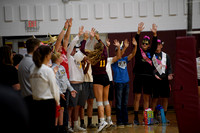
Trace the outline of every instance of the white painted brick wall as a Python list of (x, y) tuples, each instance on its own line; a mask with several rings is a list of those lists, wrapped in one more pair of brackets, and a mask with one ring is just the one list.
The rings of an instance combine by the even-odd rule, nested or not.
[[(73, 17), (73, 25), (71, 33), (75, 35), (78, 31), (79, 26), (84, 25), (86, 30), (90, 30), (93, 26), (101, 33), (131, 32), (136, 31), (137, 29), (137, 24), (142, 21), (145, 23), (145, 31), (149, 31), (153, 22), (158, 25), (158, 30), (168, 30), (187, 29), (187, 11), (186, 0), (70, 0), (66, 3), (63, 3), (62, 0), (0, 0), (0, 36), (15, 36), (34, 35), (46, 35), (48, 32), (52, 34), (59, 34), (65, 22), (66, 18)], [(200, 0), (195, 0), (193, 6), (193, 29), (200, 29)], [(36, 20), (35, 19), (40, 21), (39, 24), (40, 27), (38, 32), (27, 32), (25, 29), (25, 20)]]

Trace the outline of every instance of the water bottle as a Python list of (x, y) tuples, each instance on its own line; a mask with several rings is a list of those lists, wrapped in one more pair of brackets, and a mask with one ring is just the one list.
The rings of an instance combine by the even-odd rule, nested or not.
[(161, 110), (160, 108), (161, 118), (162, 123), (166, 123), (165, 112), (164, 114), (164, 109), (162, 108)]

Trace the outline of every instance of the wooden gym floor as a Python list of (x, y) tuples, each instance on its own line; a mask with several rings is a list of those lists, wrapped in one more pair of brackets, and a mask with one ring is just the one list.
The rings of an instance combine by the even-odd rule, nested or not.
[[(145, 125), (132, 125), (128, 127), (120, 128), (116, 128), (118, 127), (103, 130), (101, 133), (179, 133), (178, 128), (176, 117), (176, 113), (172, 110), (167, 112), (167, 118), (170, 122), (170, 124), (164, 125), (160, 124), (147, 126)], [(129, 112), (129, 122), (132, 123), (133, 123), (134, 115), (132, 112)], [(93, 115), (93, 124), (96, 124), (98, 121), (97, 115)], [(87, 132), (90, 133), (97, 133), (96, 129), (87, 129)], [(143, 116), (142, 112), (139, 112), (139, 117), (140, 123), (141, 123), (143, 119)], [(115, 125), (116, 123), (116, 117), (113, 113), (112, 118), (112, 120)], [(87, 118), (86, 115), (84, 120), (86, 125), (87, 125)]]

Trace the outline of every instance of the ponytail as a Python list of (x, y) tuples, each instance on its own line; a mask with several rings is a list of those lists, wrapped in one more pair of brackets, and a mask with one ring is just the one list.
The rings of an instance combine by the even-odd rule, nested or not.
[(35, 52), (33, 54), (33, 60), (36, 66), (39, 68), (41, 67), (43, 63), (46, 56), (50, 53), (51, 53), (51, 49), (50, 46), (40, 45), (42, 46), (39, 46)]

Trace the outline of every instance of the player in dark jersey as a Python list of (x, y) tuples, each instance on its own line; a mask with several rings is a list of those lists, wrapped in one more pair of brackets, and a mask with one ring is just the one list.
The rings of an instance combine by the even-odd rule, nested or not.
[[(101, 40), (98, 33), (93, 34), (98, 41), (99, 42), (94, 45), (94, 51), (90, 51), (87, 53), (84, 51), (86, 40), (83, 40), (81, 43), (81, 51), (85, 54), (86, 54), (92, 66), (93, 84), (93, 88), (97, 103), (98, 109), (98, 114), (100, 121), (99, 126), (97, 131), (99, 132), (103, 130), (106, 127), (113, 125), (111, 118), (111, 108), (109, 104), (108, 98), (109, 88), (109, 79), (106, 71), (107, 57), (108, 57), (107, 52), (107, 48)], [(104, 106), (105, 108), (107, 119), (106, 117), (107, 121), (105, 121), (104, 116)]]

